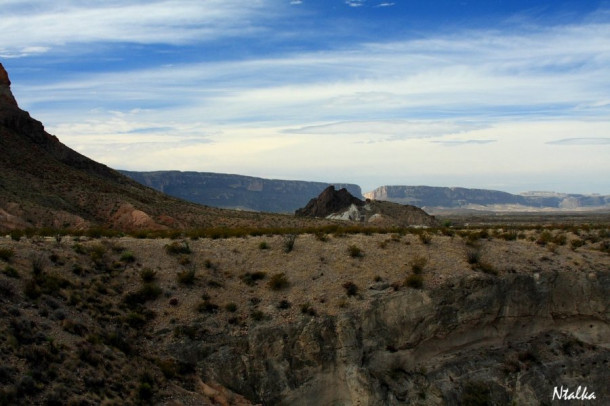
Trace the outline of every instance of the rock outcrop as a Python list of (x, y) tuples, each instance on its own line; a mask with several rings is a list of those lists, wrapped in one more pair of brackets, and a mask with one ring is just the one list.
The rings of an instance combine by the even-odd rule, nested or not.
[(343, 313), (337, 316), (310, 317), (290, 324), (257, 327), (244, 337), (178, 341), (169, 350), (173, 356), (200, 369), (205, 380), (213, 381), (256, 402), (264, 404), (302, 405), (321, 404), (350, 405), (452, 405), (469, 404), (476, 399), (483, 404), (550, 404), (554, 388), (562, 385), (575, 391), (578, 386), (585, 386), (600, 399), (609, 399), (610, 359), (610, 274), (603, 272), (584, 274), (568, 272), (548, 272), (533, 275), (515, 274), (502, 277), (478, 276), (452, 281), (432, 291), (411, 290), (379, 295), (367, 311)]
[(311, 199), (307, 205), (294, 213), (298, 217), (316, 217), (337, 220), (353, 221), (382, 227), (436, 226), (437, 222), (434, 218), (415, 206), (404, 205), (388, 202), (369, 200), (363, 201), (353, 196), (345, 189), (338, 190), (331, 186), (326, 189), (316, 198)]

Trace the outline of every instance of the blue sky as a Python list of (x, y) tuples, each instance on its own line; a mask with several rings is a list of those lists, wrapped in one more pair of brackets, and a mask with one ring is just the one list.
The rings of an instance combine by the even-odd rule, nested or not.
[(517, 192), (532, 190), (610, 194), (610, 3), (606, 1), (464, 0), (451, 1), (395, 0), (259, 0), (87, 1), (0, 0), (0, 60), (8, 71), (18, 103), (69, 146), (90, 157), (120, 170), (191, 170), (242, 174), (272, 178), (358, 183), (365, 192), (384, 184), (479, 187)]

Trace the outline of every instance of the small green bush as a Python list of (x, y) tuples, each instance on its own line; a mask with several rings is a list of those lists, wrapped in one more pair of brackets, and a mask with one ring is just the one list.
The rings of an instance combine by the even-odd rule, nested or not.
[(132, 263), (136, 261), (135, 255), (131, 252), (130, 251), (127, 251), (123, 252), (120, 258), (121, 261), (127, 263)]
[(357, 295), (358, 291), (358, 286), (354, 283), (350, 281), (346, 282), (342, 285), (343, 287), (346, 291), (347, 296), (353, 296)]
[(246, 285), (251, 286), (255, 285), (258, 280), (263, 280), (266, 276), (266, 272), (262, 271), (257, 271), (255, 272), (247, 272), (244, 274), (240, 276), (240, 278)]
[(2, 260), (6, 262), (10, 261), (10, 260), (14, 255), (14, 250), (10, 248), (0, 248), (0, 260)]
[(258, 247), (260, 250), (264, 250), (269, 249), (269, 244), (265, 241), (263, 241), (259, 243)]
[(426, 258), (421, 256), (416, 256), (411, 262), (411, 268), (414, 274), (421, 274), (427, 264), (427, 260)]
[(266, 317), (265, 313), (261, 312), (263, 311), (256, 310), (251, 313), (251, 318), (255, 321), (261, 321), (265, 319)]
[(219, 306), (207, 300), (204, 300), (197, 305), (197, 311), (201, 313), (208, 313), (212, 314), (213, 313), (217, 313), (219, 309)]
[(157, 275), (155, 271), (149, 268), (144, 268), (140, 273), (140, 277), (143, 282), (151, 282), (155, 280)]
[(473, 249), (471, 248), (466, 251), (467, 262), (472, 265), (478, 264), (480, 261), (480, 257), (481, 255), (479, 250), (477, 249)]
[(232, 313), (236, 312), (238, 307), (236, 306), (238, 305), (232, 302), (231, 303), (227, 303), (225, 306), (225, 310)]
[(363, 252), (358, 246), (354, 245), (350, 245), (348, 248), (348, 252), (351, 258), (359, 258), (364, 256)]
[(420, 275), (416, 274), (412, 274), (405, 279), (405, 285), (408, 287), (416, 289), (422, 289), (423, 287), (423, 277)]
[(4, 274), (9, 277), (18, 279), (20, 276), (17, 270), (11, 266), (8, 265), (4, 268), (3, 273)]
[(268, 283), (269, 288), (276, 291), (284, 289), (288, 287), (289, 286), (289, 282), (285, 274), (286, 273), (278, 273), (280, 274), (276, 274), (271, 277)]
[(166, 245), (165, 248), (166, 252), (171, 255), (188, 254), (192, 252), (189, 245), (187, 241), (177, 242), (179, 241), (175, 241), (170, 244)]
[(284, 252), (288, 253), (292, 251), (294, 249), (294, 245), (296, 240), (296, 234), (288, 234), (284, 236), (283, 242)]
[(306, 314), (312, 316), (316, 316), (317, 314), (316, 310), (312, 307), (310, 303), (305, 303), (303, 304), (302, 304), (300, 309), (302, 314)]
[(277, 306), (278, 309), (283, 310), (291, 308), (291, 303), (287, 300), (281, 300)]
[(193, 285), (195, 281), (196, 277), (196, 273), (194, 269), (188, 269), (190, 270), (186, 270), (180, 271), (177, 275), (177, 279), (178, 283), (185, 285)]
[(430, 244), (432, 240), (432, 237), (429, 233), (425, 232), (424, 232), (419, 234), (419, 238), (422, 243), (426, 245)]

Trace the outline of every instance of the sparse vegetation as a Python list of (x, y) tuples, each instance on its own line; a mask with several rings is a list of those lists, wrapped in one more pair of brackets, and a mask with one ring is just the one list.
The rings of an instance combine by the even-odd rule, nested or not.
[(354, 283), (350, 281), (349, 281), (347, 282), (346, 282), (342, 285), (346, 292), (347, 296), (353, 296), (357, 295), (358, 291), (358, 286)]
[(191, 250), (189, 245), (187, 241), (175, 241), (170, 244), (166, 245), (165, 248), (166, 252), (171, 255), (187, 254), (191, 254)]
[(284, 252), (288, 253), (292, 251), (293, 251), (296, 239), (296, 234), (285, 234), (283, 238), (283, 242)]
[(0, 248), (0, 260), (2, 260), (6, 262), (10, 261), (10, 260), (14, 255), (14, 250), (10, 248)]
[[(284, 255), (282, 247), (284, 236), (248, 229), (259, 237), (210, 242), (192, 240), (201, 237), (187, 232), (175, 233), (173, 241), (100, 238), (63, 236), (59, 246), (53, 234), (43, 239), (32, 234), (20, 241), (0, 240), (0, 249), (13, 250), (10, 259), (0, 258), (0, 295), (6, 303), (0, 323), (0, 347), (5, 355), (0, 371), (0, 402), (38, 404), (59, 404), (66, 403), (111, 404), (125, 398), (136, 404), (159, 404), (174, 387), (192, 390), (195, 365), (167, 357), (166, 343), (204, 342), (215, 351), (213, 342), (229, 334), (239, 340), (261, 322), (273, 329), (296, 322), (316, 329), (329, 321), (328, 315), (359, 314), (376, 300), (407, 295), (417, 299), (421, 288), (432, 294), (450, 273), (492, 283), (484, 274), (497, 275), (508, 273), (529, 274), (564, 268), (588, 271), (586, 275), (603, 273), (610, 237), (606, 229), (550, 226), (537, 228), (489, 227), (485, 239), (480, 227), (469, 229), (454, 227), (455, 238), (442, 229), (426, 229), (433, 242), (425, 247), (419, 241), (422, 230), (385, 230), (355, 234), (356, 229), (338, 228), (318, 232), (325, 238), (334, 230), (346, 236), (321, 245), (315, 231), (307, 235), (287, 229), (299, 237), (294, 254)], [(575, 345), (549, 338), (542, 356), (536, 350), (515, 345), (512, 358), (501, 357), (498, 369), (509, 376), (543, 366), (553, 351), (565, 357), (578, 357), (594, 350), (587, 344)], [(472, 399), (484, 392), (458, 378), (456, 401)], [(188, 237), (191, 252), (170, 254), (165, 247), (175, 243), (180, 247)], [(401, 351), (411, 344), (390, 342), (387, 351)], [(368, 248), (365, 260), (351, 260), (350, 246), (356, 247), (357, 259)], [(256, 248), (261, 241), (271, 242), (272, 249), (265, 253)], [(399, 368), (391, 371), (397, 382), (402, 382), (405, 373)], [(144, 239), (165, 235), (157, 231), (142, 233)], [(561, 246), (563, 236), (567, 247), (577, 240), (575, 252)], [(442, 317), (454, 318), (451, 308), (445, 308)], [(536, 243), (545, 230), (544, 243), (541, 250)], [(83, 372), (78, 380), (71, 375), (77, 368)], [(142, 367), (151, 372), (149, 377), (142, 377)], [(415, 373), (426, 375), (425, 368), (417, 368)], [(413, 393), (423, 399), (419, 386)], [(283, 342), (292, 345), (294, 336)]]
[(364, 256), (364, 254), (363, 252), (358, 246), (354, 245), (350, 245), (348, 248), (348, 252), (351, 258), (359, 258)]
[(252, 286), (256, 284), (256, 282), (265, 278), (267, 274), (263, 271), (257, 271), (255, 272), (247, 272), (240, 276), (240, 279), (247, 285)]
[(188, 270), (183, 270), (177, 273), (177, 280), (180, 284), (185, 285), (192, 285), (195, 283), (196, 277), (196, 271), (193, 269), (186, 269)]
[(279, 274), (274, 274), (270, 279), (268, 283), (269, 288), (276, 291), (281, 290), (287, 288), (290, 284), (285, 274), (286, 273), (277, 273)]
[(423, 288), (424, 280), (422, 275), (416, 274), (410, 274), (405, 280), (404, 285), (410, 288), (418, 289), (422, 289)]

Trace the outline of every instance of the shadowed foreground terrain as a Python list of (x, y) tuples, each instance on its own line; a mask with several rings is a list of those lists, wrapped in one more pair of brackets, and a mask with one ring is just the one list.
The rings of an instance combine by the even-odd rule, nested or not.
[(195, 405), (232, 404), (341, 405), (550, 404), (554, 387), (587, 387), (602, 404), (609, 399), (610, 232), (607, 226), (577, 227), (402, 230), (396, 233), (328, 233), (249, 236), (223, 239), (165, 239), (16, 236), (0, 239), (0, 404), (150, 404)]

